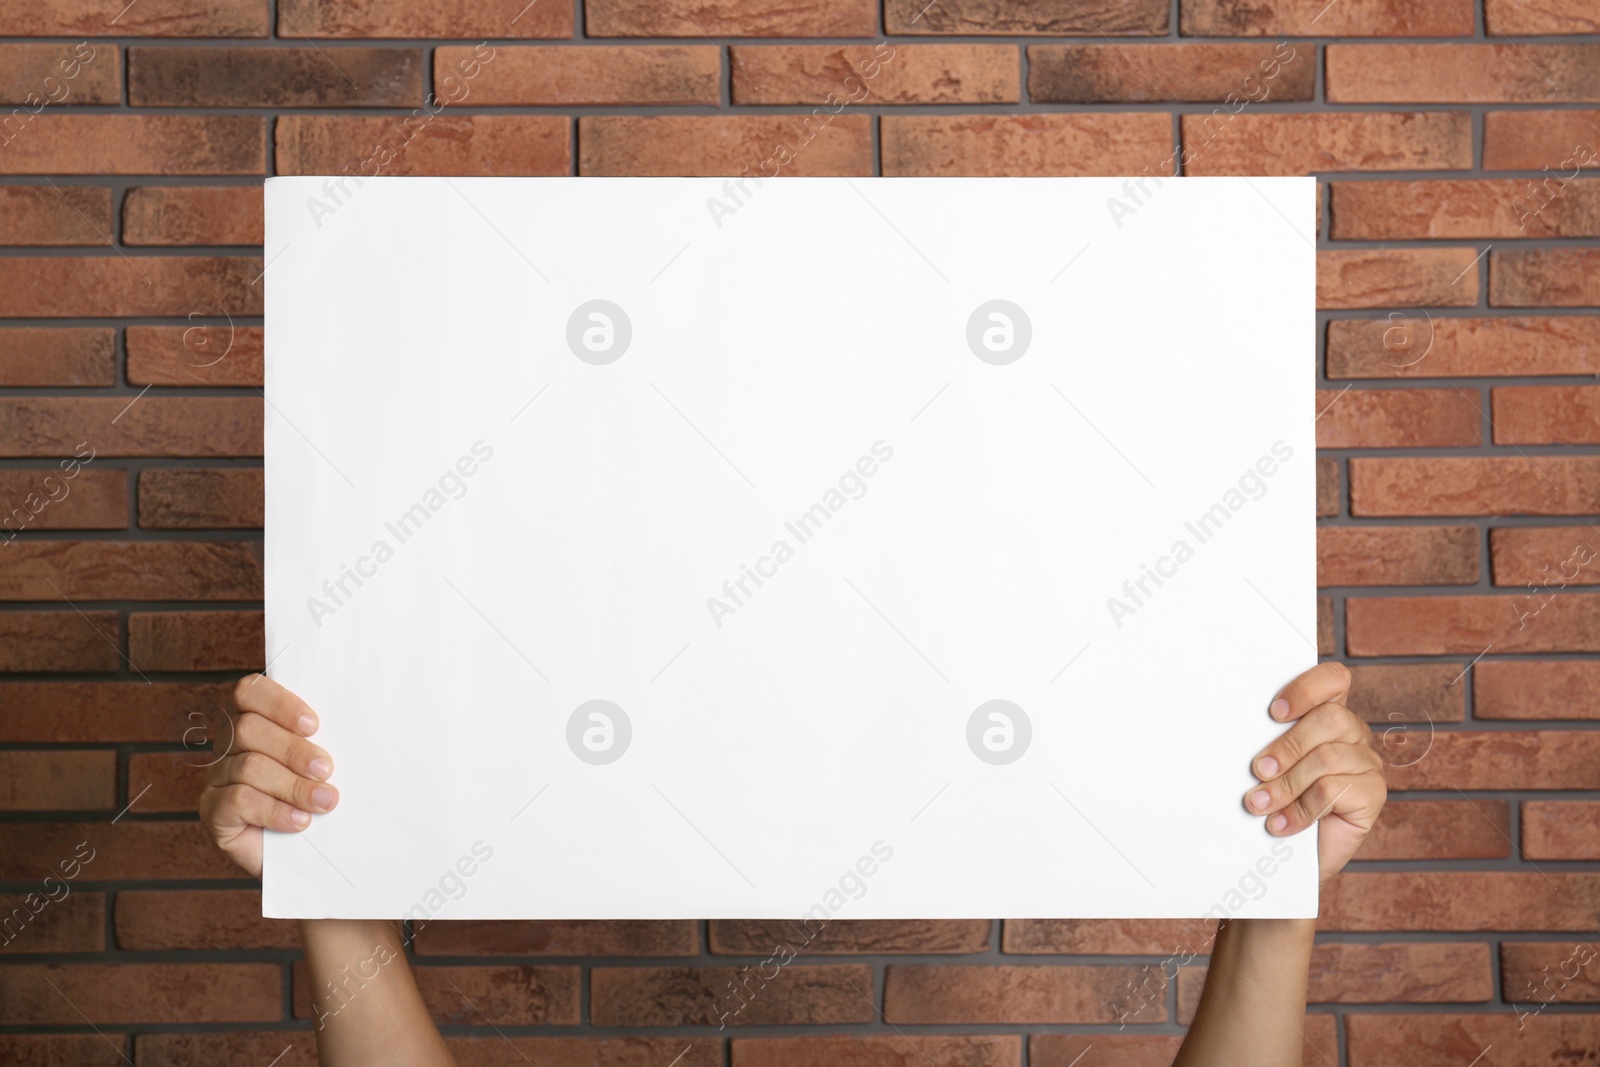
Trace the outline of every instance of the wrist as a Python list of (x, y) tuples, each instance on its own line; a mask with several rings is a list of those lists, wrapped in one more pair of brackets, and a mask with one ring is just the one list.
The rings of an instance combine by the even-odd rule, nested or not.
[(1213, 965), (1221, 958), (1238, 960), (1261, 958), (1289, 959), (1303, 958), (1309, 962), (1316, 931), (1316, 919), (1231, 919), (1220, 927), (1212, 954)]

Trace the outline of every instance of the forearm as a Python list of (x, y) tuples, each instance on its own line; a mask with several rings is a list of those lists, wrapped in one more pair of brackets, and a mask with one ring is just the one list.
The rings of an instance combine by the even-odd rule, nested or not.
[(1315, 920), (1240, 920), (1226, 922), (1216, 938), (1199, 1007), (1173, 1067), (1298, 1067), (1302, 1061), (1306, 993), (1315, 928)]
[(405, 955), (398, 922), (349, 920), (302, 920), (300, 926), (303, 949), (310, 977), (319, 1059), (323, 1067), (354, 1067), (377, 1063), (399, 1067), (454, 1067), (455, 1063), (421, 999)]

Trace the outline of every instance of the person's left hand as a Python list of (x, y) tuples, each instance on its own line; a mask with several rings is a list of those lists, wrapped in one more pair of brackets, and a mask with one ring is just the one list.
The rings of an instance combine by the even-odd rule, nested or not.
[(1291, 836), (1321, 820), (1318, 839), (1320, 884), (1325, 884), (1346, 865), (1374, 825), (1387, 799), (1384, 765), (1371, 744), (1372, 730), (1346, 707), (1352, 675), (1343, 664), (1329, 660), (1293, 679), (1272, 701), (1268, 710), (1274, 719), (1295, 724), (1256, 756), (1250, 767), (1262, 784), (1249, 790), (1244, 800), (1246, 811), (1265, 818), (1267, 831), (1275, 837)]

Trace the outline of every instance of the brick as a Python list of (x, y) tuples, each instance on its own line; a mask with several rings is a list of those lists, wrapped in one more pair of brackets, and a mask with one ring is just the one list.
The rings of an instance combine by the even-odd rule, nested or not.
[(871, 0), (822, 0), (802, 6), (739, 3), (735, 0), (678, 0), (672, 5), (661, 5), (648, 0), (585, 0), (585, 33), (595, 37), (855, 37), (874, 35), (877, 30), (877, 5)]
[(264, 477), (261, 468), (186, 469), (158, 468), (139, 472), (139, 527), (147, 529), (258, 529), (264, 524)]
[(138, 600), (257, 600), (262, 594), (262, 547), (259, 543), (182, 541), (178, 542), (38, 541), (10, 544), (0, 578), (0, 600)]
[(69, 1063), (75, 1067), (122, 1067), (128, 1062), (126, 1058), (128, 1045), (126, 1035), (107, 1032), (102, 1029), (98, 1034), (16, 1034), (0, 1035), (0, 1060), (16, 1067), (59, 1067)]
[(0, 175), (61, 174), (106, 176), (128, 174), (260, 175), (266, 170), (266, 119), (255, 116), (211, 115), (60, 114), (47, 111), (32, 117), (0, 154)]
[(128, 618), (129, 657), (141, 670), (169, 672), (194, 671), (259, 671), (265, 668), (264, 614), (260, 612), (213, 611), (209, 612), (134, 612)]
[(820, 1063), (842, 1067), (887, 1067), (892, 1064), (923, 1064), (929, 1067), (1020, 1067), (1023, 1038), (1019, 1035), (917, 1035), (883, 1036), (809, 1036), (761, 1038), (736, 1038), (732, 1043), (732, 1067), (811, 1067)]
[[(128, 382), (133, 385), (174, 385), (261, 386), (264, 382), (264, 329), (259, 326), (238, 326), (231, 323), (209, 324), (196, 322), (188, 326), (128, 326), (125, 337)], [(260, 195), (254, 196), (259, 210)]]
[[(105, 950), (105, 919), (106, 899), (103, 893), (79, 891), (59, 878), (26, 893), (0, 894), (0, 950), (25, 953), (66, 952), (100, 952)], [(0, 1038), (0, 1058), (4, 1053), (4, 1042)], [(10, 1064), (18, 1061), (5, 1059)]]
[(152, 257), (96, 256), (88, 257), (0, 257), (0, 290), (8, 293), (7, 311), (32, 317), (145, 316), (184, 315), (189, 313), (259, 315), (262, 309), (261, 287), (253, 284), (263, 271), (260, 257)]
[[(481, 1037), (447, 1035), (445, 1043), (462, 1067), (526, 1067), (530, 1064), (559, 1064), (563, 1067), (662, 1067), (681, 1055), (673, 1067), (721, 1067), (723, 1060), (722, 1041), (715, 1037), (515, 1037), (498, 1034)], [(282, 1055), (275, 1067), (315, 1067), (317, 1061), (314, 1030), (274, 1030), (268, 1031), (137, 1035), (137, 1059), (140, 1067), (215, 1067), (219, 1064), (267, 1064)]]
[(1600, 511), (1600, 458), (1541, 456), (1534, 459), (1520, 457), (1356, 458), (1349, 460), (1353, 516), (1545, 515), (1583, 515)]
[(1169, 6), (1159, 0), (1034, 0), (1025, 4), (1008, 0), (944, 0), (930, 5), (924, 0), (886, 0), (884, 15), (889, 34), (1038, 35), (1158, 35), (1168, 33)]
[(989, 948), (989, 920), (920, 921), (916, 920), (834, 920), (816, 929), (798, 920), (713, 920), (710, 925), (710, 948), (713, 953), (766, 956), (784, 946), (799, 955), (818, 954), (917, 953), (921, 954), (982, 952)]
[(1592, 526), (1577, 527), (1532, 527), (1502, 528), (1491, 531), (1490, 542), (1494, 585), (1535, 586), (1528, 593), (1547, 599), (1568, 587), (1600, 584), (1600, 537)]
[(1478, 445), (1482, 440), (1482, 415), (1474, 400), (1455, 389), (1350, 389), (1340, 390), (1319, 390), (1316, 397), (1317, 444), (1319, 448), (1422, 447), (1454, 447)]
[(1170, 173), (1173, 152), (1170, 117), (1153, 113), (1053, 113), (1024, 115), (973, 115), (959, 116), (895, 115), (882, 118), (883, 173), (887, 176), (1089, 176), (1139, 173), (1148, 169), (1155, 174)]
[(1346, 113), (1297, 114), (1273, 113), (1233, 113), (1219, 108), (1209, 115), (1184, 115), (1182, 121), (1184, 174), (1194, 175), (1299, 175), (1317, 172), (1464, 169), (1472, 167), (1472, 140), (1470, 116), (1463, 112)]
[(418, 955), (635, 956), (693, 956), (699, 952), (698, 922), (692, 921), (567, 920), (531, 921), (430, 921), (418, 924), (414, 948)]
[[(91, 104), (118, 104), (121, 100), (121, 73), (119, 49), (114, 45), (70, 42), (0, 44), (0, 104), (37, 106), (42, 102), (52, 107)], [(0, 13), (0, 26), (7, 16)]]
[(1407, 766), (1392, 766), (1388, 771), (1391, 789), (1520, 789), (1524, 790), (1579, 789), (1600, 789), (1600, 734), (1583, 731), (1438, 731), (1425, 757)]
[(1499, 654), (1526, 652), (1600, 652), (1600, 597), (1568, 592), (1538, 610), (1539, 602), (1528, 595), (1431, 597), (1353, 598), (1346, 601), (1346, 639), (1350, 655), (1404, 655), (1481, 654), (1491, 646)]
[(1491, 252), (1489, 302), (1492, 306), (1600, 306), (1600, 248), (1536, 248), (1531, 249), (1497, 249)]
[(263, 37), (268, 33), (267, 13), (250, 0), (218, 0), (208, 3), (196, 3), (192, 0), (153, 0), (129, 6), (124, 0), (46, 0), (42, 4), (22, 0), (3, 0), (0, 4), (0, 35), (34, 37), (54, 36)]
[(80, 465), (63, 468), (58, 464), (50, 467), (0, 470), (0, 536), (9, 540), (10, 535), (23, 531), (103, 529), (124, 529), (128, 524), (128, 480), (126, 471), (114, 469), (93, 469)]
[(446, 1036), (445, 1042), (458, 1063), (466, 1067), (527, 1067), (531, 1064), (571, 1067), (721, 1067), (724, 1063), (723, 1041), (715, 1037), (513, 1037), (498, 1034), (484, 1037)]
[(1207, 920), (1127, 920), (1015, 919), (1005, 921), (1002, 943), (1004, 953), (1047, 955), (1179, 955), (1205, 953), (1215, 935), (1215, 922)]
[(1600, 720), (1600, 661), (1544, 661), (1483, 659), (1474, 666), (1474, 716), (1481, 719), (1500, 720), (1532, 720), (1555, 719)]
[[(1459, 684), (1461, 669), (1453, 663), (1423, 663), (1419, 664), (1349, 664), (1353, 678), (1347, 707), (1375, 727), (1409, 723), (1462, 721), (1465, 716), (1465, 686)], [(1381, 742), (1382, 730), (1375, 730)]]
[(595, 1026), (804, 1025), (867, 1023), (878, 1017), (872, 1000), (873, 976), (868, 964), (832, 965), (803, 965), (788, 963), (769, 979), (757, 969), (743, 1001), (734, 992), (748, 976), (737, 967), (596, 967), (590, 973), (590, 1020)]
[(39, 751), (0, 751), (0, 811), (65, 811), (110, 810), (116, 806), (117, 756), (115, 750)]
[[(943, 1023), (976, 1024), (1107, 1023), (1118, 1020), (1116, 1003), (1124, 990), (1142, 978), (1139, 968), (1131, 966), (922, 966), (889, 964), (885, 972), (883, 1015), (890, 1024), (920, 1024)], [(1166, 1007), (1163, 1003), (1151, 1005), (1137, 1017), (1140, 1023), (1166, 1022)]]
[(574, 29), (572, 5), (540, 3), (529, 6), (525, 0), (452, 0), (423, 4), (373, 4), (358, 0), (285, 0), (275, 5), (278, 13), (278, 35), (287, 38), (542, 38), (571, 37)]
[[(1320, 927), (1324, 931), (1489, 932), (1531, 932), (1592, 931), (1590, 920), (1600, 906), (1600, 873), (1513, 871), (1474, 872), (1454, 871), (1347, 871), (1329, 883), (1323, 894)], [(1403, 1057), (1395, 1062), (1413, 1063)]]
[(1600, 181), (1574, 180), (1549, 175), (1541, 179), (1455, 180), (1407, 182), (1336, 182), (1332, 184), (1332, 237), (1342, 240), (1439, 239), (1586, 237), (1600, 236)]
[[(1101, 1033), (1083, 1034), (1050, 1033), (1029, 1035), (1029, 1062), (1032, 1067), (1076, 1067), (1081, 1060), (1085, 1067), (1091, 1062), (1100, 1067), (1169, 1067), (1174, 1063), (1183, 1038), (1175, 1035)], [(1334, 1015), (1312, 1012), (1305, 1015), (1301, 1061), (1306, 1065), (1338, 1062), (1338, 1023)], [(1092, 1050), (1094, 1057), (1092, 1062), (1086, 1058)]]
[(1538, 316), (1495, 318), (1432, 318), (1414, 312), (1401, 319), (1341, 319), (1328, 322), (1326, 371), (1329, 378), (1485, 377), (1536, 375), (1600, 375), (1600, 318), (1585, 316)]
[(0, 672), (114, 672), (121, 669), (121, 620), (117, 612), (90, 611), (83, 614), (64, 611), (25, 611), (0, 613)]
[(137, 807), (141, 814), (197, 811), (198, 799), (208, 779), (210, 765), (218, 759), (227, 746), (227, 733), (223, 731), (221, 748), (215, 753), (190, 751), (182, 752), (135, 752), (128, 757), (129, 796), (138, 796)]
[(1469, 248), (1444, 248), (1440, 249), (1367, 249), (1318, 252), (1317, 259), (1317, 306), (1325, 309), (1469, 307), (1477, 303), (1479, 288), (1475, 252)]
[(1583, 444), (1600, 442), (1600, 386), (1532, 386), (1528, 387), (1500, 387), (1492, 391), (1495, 444)]
[[(225, 747), (228, 729), (222, 709), (232, 707), (232, 683), (180, 683), (131, 681), (127, 682), (0, 682), (0, 743), (85, 743), (190, 742), (191, 749), (220, 738)], [(194, 759), (201, 763), (212, 757), (195, 755)]]
[(262, 245), (264, 206), (260, 186), (173, 187), (167, 186), (130, 189), (123, 202), (123, 242), (132, 245)]
[[(1363, 843), (1357, 855), (1360, 860), (1447, 860), (1504, 859), (1512, 855), (1509, 804), (1500, 800), (1390, 800), (1371, 834)], [(1398, 766), (1428, 758), (1435, 735), (1425, 727), (1408, 731), (1414, 741), (1405, 749), (1393, 747), (1382, 754), (1387, 765)]]
[(1379, 1067), (1384, 1064), (1404, 1064), (1408, 1067), (1459, 1067), (1494, 1045), (1493, 1062), (1501, 1067), (1542, 1067), (1553, 1064), (1582, 1064), (1600, 1045), (1600, 1015), (1545, 1013), (1533, 1023), (1508, 1010), (1469, 1014), (1408, 1014), (1350, 1013), (1346, 1015), (1346, 1036), (1350, 1067)]
[(107, 328), (0, 327), (0, 386), (114, 386), (116, 381), (115, 332)]
[[(1174, 1062), (1183, 1039), (1176, 1035), (1136, 1034), (1101, 1034), (1035, 1033), (1028, 1036), (1029, 1067), (1076, 1067), (1082, 1060), (1086, 1066), (1091, 1052), (1098, 1067), (1170, 1067)], [(1336, 1043), (1330, 1042), (1325, 1047), (1336, 1052)], [(1306, 1063), (1319, 1062), (1308, 1053)]]
[(114, 921), (117, 948), (135, 951), (179, 950), (295, 949), (300, 945), (297, 922), (262, 918), (260, 892), (254, 889), (206, 890), (136, 890), (120, 892), (116, 897)]
[(1600, 860), (1600, 801), (1531, 801), (1521, 803), (1521, 843), (1523, 856), (1531, 860)]
[(74, 454), (79, 447), (95, 448), (95, 456), (260, 456), (262, 452), (262, 405), (258, 399), (215, 397), (120, 397), (74, 398), (37, 396), (0, 398), (0, 455), (50, 457)]
[(1600, 32), (1600, 15), (1588, 0), (1486, 0), (1484, 11), (1488, 33), (1492, 36), (1585, 33)]
[[(435, 84), (443, 87), (459, 83), (474, 105), (715, 105), (720, 104), (721, 51), (710, 45), (570, 47), (558, 46), (500, 46), (489, 63), (480, 63), (475, 47), (446, 46), (435, 49)], [(478, 71), (469, 80), (465, 74), (476, 65)]]
[(398, 176), (417, 175), (565, 175), (571, 168), (569, 119), (558, 115), (511, 115), (370, 117), (285, 115), (277, 119), (276, 156), (279, 175), (357, 174)]
[(1333, 604), (1331, 598), (1319, 597), (1317, 601), (1317, 635), (1318, 655), (1329, 656), (1335, 654), (1335, 646), (1333, 616)]
[(281, 968), (275, 963), (148, 963), (86, 964), (15, 964), (0, 969), (0, 1024), (80, 1025), (86, 1016), (98, 1026), (130, 1023), (276, 1022), (281, 1016)]
[(1600, 1002), (1600, 967), (1595, 964), (1597, 950), (1586, 940), (1577, 943), (1543, 942), (1508, 943), (1500, 945), (1504, 999), (1512, 1003), (1535, 1004), (1579, 1004)]
[[(1312, 951), (1307, 1001), (1314, 1004), (1455, 1003), (1485, 1002), (1494, 998), (1490, 946), (1480, 943), (1431, 943), (1418, 944), (1396, 943), (1380, 944), (1320, 943)], [(1185, 968), (1199, 977), (1205, 975), (1205, 968)]]
[(1600, 167), (1600, 155), (1592, 151), (1600, 147), (1600, 135), (1595, 130), (1600, 124), (1600, 110), (1567, 110), (1546, 111), (1523, 110), (1486, 112), (1484, 121), (1483, 166), (1485, 170), (1550, 170), (1562, 177), (1573, 177), (1575, 169)]
[(1187, 36), (1371, 36), (1394, 37), (1421, 36), (1470, 36), (1475, 30), (1474, 11), (1469, 7), (1465, 10), (1424, 0), (1389, 0), (1383, 3), (1338, 3), (1330, 5), (1324, 0), (1278, 0), (1246, 6), (1227, 0), (1181, 0), (1181, 32)]
[(872, 168), (871, 117), (864, 115), (843, 113), (825, 123), (808, 115), (634, 116), (585, 116), (579, 119), (579, 173), (603, 176), (649, 175), (717, 175), (750, 173), (758, 176), (829, 176), (870, 174)]
[[(576, 966), (506, 966), (420, 966), (413, 968), (418, 989), (435, 1022), (443, 1025), (512, 1026), (539, 1025), (576, 1025), (580, 1020), (580, 968)], [(309, 977), (302, 959), (293, 965), (294, 1016), (301, 1019), (312, 1018)]]
[(1374, 527), (1320, 527), (1317, 532), (1317, 580), (1319, 587), (1378, 585), (1455, 585), (1475, 584), (1478, 577), (1478, 530), (1470, 526), (1432, 527), (1398, 526)]
[(1303, 45), (1251, 43), (1209, 44), (1187, 43), (1125, 46), (1109, 44), (1036, 45), (1028, 47), (1030, 98), (1036, 102), (1081, 103), (1158, 102), (1300, 102), (1313, 100), (1316, 70), (1315, 50)]
[(135, 46), (127, 51), (129, 104), (138, 107), (416, 107), (423, 103), (424, 54), (416, 49), (372, 47), (325, 49), (310, 47), (243, 48), (229, 47), (167, 47)]
[(435, 1021), (441, 1024), (472, 1025), (574, 1025), (580, 1021), (580, 971), (578, 967), (526, 966), (502, 966), (494, 967), (418, 967), (415, 971), (418, 988)]
[(1341, 103), (1518, 103), (1587, 102), (1600, 100), (1600, 44), (1329, 44), (1325, 51), (1327, 100)]
[(283, 1057), (271, 1067), (317, 1067), (317, 1059), (314, 1030), (280, 1030), (269, 1031), (186, 1033), (142, 1033), (136, 1036), (136, 1061), (140, 1067), (215, 1067), (220, 1064), (270, 1064), (274, 1057)]
[(1012, 45), (972, 43), (963, 44), (838, 45), (734, 46), (731, 50), (731, 89), (734, 102), (740, 104), (861, 104), (865, 105), (939, 103), (1017, 103), (1020, 99), (1019, 51)]
[(481, 1037), (447, 1036), (444, 1041), (458, 1062), (466, 1067), (526, 1067), (530, 1064), (559, 1064), (563, 1067), (662, 1067), (720, 1067), (724, 1063), (722, 1041), (714, 1037), (622, 1037), (600, 1038), (543, 1037), (537, 1038), (497, 1035)]
[(1341, 497), (1340, 480), (1340, 461), (1332, 457), (1318, 457), (1316, 465), (1316, 516), (1321, 517), (1334, 516), (1339, 513)]
[(109, 188), (70, 185), (0, 187), (0, 246), (74, 246), (109, 244), (114, 227), (111, 218), (111, 192)]

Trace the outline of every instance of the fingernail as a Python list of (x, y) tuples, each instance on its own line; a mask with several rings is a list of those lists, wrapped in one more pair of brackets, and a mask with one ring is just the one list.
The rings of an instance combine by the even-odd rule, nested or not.
[(1263, 756), (1257, 763), (1259, 777), (1263, 779), (1269, 779), (1277, 776), (1279, 769), (1279, 765), (1275, 758), (1268, 756)]
[(1271, 715), (1276, 719), (1282, 720), (1289, 714), (1289, 706), (1288, 701), (1282, 698), (1278, 698), (1272, 702), (1269, 710)]
[(1280, 813), (1271, 817), (1268, 821), (1269, 829), (1275, 832), (1280, 832), (1286, 827), (1288, 820), (1284, 814)]
[(324, 757), (316, 757), (309, 762), (308, 771), (311, 777), (318, 780), (326, 780), (331, 774), (331, 762)]
[(308, 736), (315, 733), (318, 727), (318, 721), (314, 715), (307, 713), (299, 717), (298, 726), (299, 732), (303, 735)]
[(312, 794), (312, 802), (318, 809), (325, 812), (331, 809), (335, 803), (336, 793), (331, 787), (320, 786), (313, 789)]
[(1248, 802), (1251, 807), (1257, 810), (1263, 810), (1270, 805), (1270, 793), (1266, 790), (1258, 790), (1250, 794)]
[(296, 826), (303, 827), (308, 826), (311, 820), (311, 816), (307, 813), (298, 809), (291, 809), (290, 814), (290, 819)]

